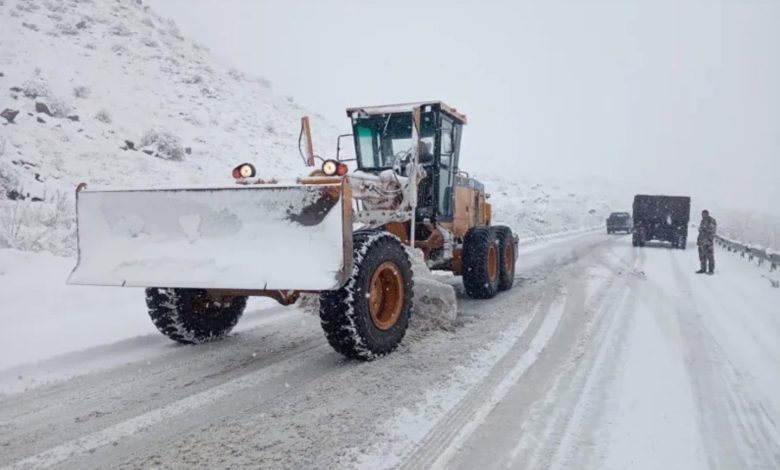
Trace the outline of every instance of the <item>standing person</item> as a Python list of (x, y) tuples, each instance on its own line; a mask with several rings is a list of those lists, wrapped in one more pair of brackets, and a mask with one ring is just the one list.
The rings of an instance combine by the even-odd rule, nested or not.
[(716, 220), (710, 216), (708, 210), (702, 210), (702, 219), (699, 225), (699, 232), (697, 241), (699, 256), (701, 267), (697, 274), (705, 273), (710, 275), (714, 274), (714, 237), (716, 233), (717, 225)]

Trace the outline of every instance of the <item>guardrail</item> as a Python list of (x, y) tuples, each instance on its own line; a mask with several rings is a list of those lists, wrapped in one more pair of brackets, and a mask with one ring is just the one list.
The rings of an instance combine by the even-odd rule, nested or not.
[(720, 235), (715, 236), (716, 243), (727, 251), (738, 253), (741, 257), (746, 259), (751, 262), (755, 261), (759, 266), (769, 265), (769, 272), (776, 271), (780, 266), (780, 253), (774, 251), (770, 249), (749, 244), (745, 244)]

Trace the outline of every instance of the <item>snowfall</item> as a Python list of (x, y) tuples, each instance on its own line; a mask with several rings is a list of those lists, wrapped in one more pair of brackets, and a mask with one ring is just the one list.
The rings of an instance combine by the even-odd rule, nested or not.
[[(254, 163), (263, 177), (289, 179), (305, 171), (298, 149), (300, 116), (312, 117), (315, 150), (329, 149), (348, 123), (330, 123), (288, 97), (278, 96), (269, 80), (230, 69), (140, 2), (0, 0), (0, 110), (20, 111), (11, 119), (0, 117), (0, 413), (0, 468), (547, 468), (640, 469), (673, 468), (780, 469), (780, 288), (773, 287), (780, 277), (770, 264), (717, 246), (715, 276), (699, 276), (695, 243), (680, 251), (653, 242), (645, 248), (632, 248), (630, 236), (607, 235), (603, 220), (612, 210), (630, 210), (630, 192), (599, 182), (476, 174), (490, 191), (497, 221), (513, 226), (521, 238), (515, 287), (489, 300), (469, 300), (458, 277), (415, 268), (417, 305), (409, 332), (396, 353), (369, 363), (347, 360), (330, 349), (311, 304), (282, 307), (267, 299), (252, 299), (234, 332), (222, 341), (195, 346), (178, 345), (157, 332), (147, 314), (143, 289), (66, 285), (76, 262), (74, 189), (82, 181), (91, 188), (130, 188), (230, 184), (230, 169), (245, 160)], [(780, 222), (743, 210), (721, 211), (721, 233), (749, 245), (780, 249)], [(443, 317), (440, 303), (456, 306)]]

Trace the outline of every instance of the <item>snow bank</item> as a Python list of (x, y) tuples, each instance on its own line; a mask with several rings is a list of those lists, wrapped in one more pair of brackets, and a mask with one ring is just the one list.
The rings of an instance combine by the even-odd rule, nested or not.
[(428, 268), (424, 261), (422, 252), (418, 250), (406, 250), (410, 255), (414, 277), (414, 311), (411, 322), (411, 328), (418, 331), (425, 331), (439, 329), (449, 330), (453, 328), (457, 313), (457, 299), (453, 286), (444, 282), (436, 277)]

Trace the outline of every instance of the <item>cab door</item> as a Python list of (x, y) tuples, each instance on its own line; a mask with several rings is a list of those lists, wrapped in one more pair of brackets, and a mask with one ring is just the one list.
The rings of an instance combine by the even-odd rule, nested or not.
[(457, 172), (458, 162), (458, 154), (460, 134), (460, 124), (454, 123), (452, 119), (442, 113), (439, 137), (439, 164), (436, 177), (436, 185), (438, 216), (438, 220), (444, 222), (449, 222), (453, 221), (455, 201), (454, 189)]

